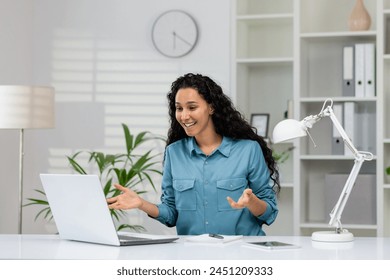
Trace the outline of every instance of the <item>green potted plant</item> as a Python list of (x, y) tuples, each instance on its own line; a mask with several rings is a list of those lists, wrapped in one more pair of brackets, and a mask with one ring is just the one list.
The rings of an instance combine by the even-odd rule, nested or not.
[[(84, 155), (88, 155), (87, 166), (98, 173), (103, 189), (104, 194), (108, 198), (120, 194), (120, 191), (113, 187), (114, 182), (131, 189), (139, 194), (145, 193), (146, 191), (137, 187), (147, 181), (155, 191), (156, 189), (151, 176), (154, 174), (162, 175), (161, 171), (154, 167), (161, 162), (157, 160), (158, 154), (153, 154), (151, 149), (142, 154), (137, 154), (137, 150), (147, 141), (152, 140), (165, 140), (161, 137), (157, 136), (150, 136), (150, 132), (144, 131), (136, 135), (131, 134), (127, 125), (122, 124), (125, 140), (125, 152), (118, 154), (107, 154), (97, 151), (79, 151), (71, 156), (67, 156), (70, 166), (74, 171), (80, 174), (88, 174), (80, 160)], [(35, 220), (41, 217), (49, 221), (52, 219), (52, 216), (49, 204), (43, 191), (35, 189), (43, 198), (28, 198), (29, 203), (23, 206), (37, 205), (44, 206), (35, 216)], [(120, 224), (116, 230), (128, 229), (136, 231), (144, 231), (143, 227), (138, 225)], [(112, 215), (117, 222), (120, 222), (120, 218), (125, 213), (121, 210), (110, 210)]]
[(281, 152), (277, 152), (274, 150), (272, 150), (272, 155), (277, 163), (280, 164), (284, 163), (289, 157), (291, 152), (294, 148), (295, 147), (288, 147), (288, 148), (284, 150)]

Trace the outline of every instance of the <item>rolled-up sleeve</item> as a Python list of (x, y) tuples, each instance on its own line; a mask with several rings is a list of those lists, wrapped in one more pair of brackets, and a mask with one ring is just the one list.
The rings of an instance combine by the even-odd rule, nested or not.
[(260, 147), (257, 143), (253, 142), (251, 147), (250, 160), (249, 166), (250, 166), (248, 177), (249, 186), (253, 191), (256, 196), (267, 203), (267, 207), (264, 213), (257, 217), (259, 223), (262, 224), (264, 223), (268, 225), (272, 224), (275, 220), (277, 216), (278, 212), (277, 201), (276, 195), (273, 189), (271, 180), (269, 170)]
[(177, 215), (178, 215), (175, 203), (174, 189), (172, 183), (173, 183), (171, 169), (171, 163), (168, 148), (165, 153), (164, 167), (162, 181), (162, 187), (161, 204), (157, 205), (159, 212), (159, 216), (155, 219), (168, 226), (172, 227), (176, 225)]

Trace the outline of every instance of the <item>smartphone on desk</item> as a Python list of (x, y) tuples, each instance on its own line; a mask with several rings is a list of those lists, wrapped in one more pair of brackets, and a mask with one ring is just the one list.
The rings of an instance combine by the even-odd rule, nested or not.
[(287, 249), (300, 248), (300, 246), (293, 244), (277, 241), (263, 241), (261, 242), (247, 242), (246, 245), (257, 248), (263, 249), (270, 250)]

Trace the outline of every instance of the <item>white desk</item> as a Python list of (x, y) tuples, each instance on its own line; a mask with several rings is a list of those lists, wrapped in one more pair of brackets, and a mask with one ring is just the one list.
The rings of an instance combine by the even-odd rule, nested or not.
[[(254, 260), (258, 259), (275, 260), (390, 260), (390, 238), (357, 238), (352, 242), (340, 244), (336, 244), (313, 242), (310, 237), (283, 236), (279, 237), (245, 237), (241, 240), (223, 244), (189, 243), (182, 237), (173, 243), (156, 245), (117, 247), (71, 241), (60, 240), (57, 235), (0, 235), (0, 259), (13, 260), (17, 259), (30, 260), (70, 260), (74, 259), (97, 260), (125, 260), (129, 259), (144, 260), (235, 260), (246, 259)], [(277, 251), (267, 251), (250, 248), (244, 245), (246, 241), (264, 241), (275, 240), (301, 245), (300, 249), (289, 249)]]

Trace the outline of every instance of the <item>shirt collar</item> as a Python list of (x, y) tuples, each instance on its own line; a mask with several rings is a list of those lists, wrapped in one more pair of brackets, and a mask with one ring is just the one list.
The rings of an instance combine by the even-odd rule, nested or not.
[[(223, 137), (221, 144), (217, 149), (215, 152), (219, 152), (226, 157), (229, 157), (233, 141), (231, 138), (227, 137)], [(201, 154), (202, 152), (196, 142), (194, 137), (191, 137), (187, 138), (187, 145), (189, 153), (192, 154), (194, 153)]]

